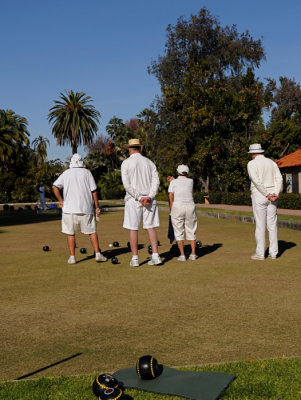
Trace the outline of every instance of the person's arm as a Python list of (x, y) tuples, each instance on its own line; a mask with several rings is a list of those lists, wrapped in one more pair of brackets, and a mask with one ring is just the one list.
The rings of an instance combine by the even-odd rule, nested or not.
[(54, 185), (53, 184), (52, 189), (53, 191), (55, 196), (57, 199), (59, 203), (59, 208), (63, 208), (63, 199), (60, 193), (59, 188)]
[(257, 173), (256, 168), (250, 161), (247, 166), (247, 168), (249, 176), (250, 179), (259, 192), (265, 196), (266, 198), (270, 194), (264, 185), (261, 181)]
[(121, 174), (122, 182), (126, 192), (136, 200), (139, 200), (138, 197), (139, 196), (132, 187), (130, 182), (130, 178), (129, 178), (127, 165), (124, 163), (122, 163), (121, 168)]
[(158, 190), (160, 183), (159, 177), (158, 174), (157, 169), (154, 164), (153, 166), (152, 175), (151, 186), (149, 194), (149, 196), (152, 200), (153, 199), (155, 198), (158, 191)]
[(170, 211), (171, 211), (173, 203), (174, 197), (174, 196), (173, 192), (169, 192), (168, 197), (169, 195), (169, 205)]
[(99, 216), (101, 214), (101, 210), (99, 206), (98, 197), (97, 190), (93, 191), (92, 190), (92, 195), (96, 211), (96, 216)]

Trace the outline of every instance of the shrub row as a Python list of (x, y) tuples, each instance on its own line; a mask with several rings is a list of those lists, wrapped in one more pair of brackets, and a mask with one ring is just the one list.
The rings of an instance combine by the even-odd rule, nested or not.
[[(235, 192), (231, 193), (219, 192), (209, 192), (209, 198), (210, 204), (217, 204), (240, 205), (246, 205), (251, 206), (251, 196), (249, 191), (245, 192)], [(281, 193), (278, 206), (284, 209), (301, 209), (301, 194)], [(208, 194), (204, 192), (194, 191), (194, 199), (196, 203), (204, 203), (204, 197), (208, 195)], [(163, 192), (158, 194), (157, 199), (163, 201), (168, 201), (168, 194)]]

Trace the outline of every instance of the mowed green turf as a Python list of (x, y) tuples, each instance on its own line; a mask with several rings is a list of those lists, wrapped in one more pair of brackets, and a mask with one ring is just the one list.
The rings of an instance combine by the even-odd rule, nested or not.
[[(88, 237), (78, 233), (77, 240), (78, 247), (87, 247), (88, 255), (77, 254), (78, 264), (67, 265), (68, 254), (65, 236), (60, 233), (60, 220), (30, 224), (2, 226), (0, 247), (1, 267), (0, 293), (1, 299), (0, 380), (13, 380), (29, 374), (32, 379), (44, 376), (89, 374), (115, 371), (121, 368), (134, 366), (138, 357), (144, 354), (153, 354), (161, 364), (171, 366), (189, 366), (228, 361), (300, 356), (301, 341), (300, 332), (301, 303), (300, 298), (301, 232), (287, 229), (279, 229), (280, 250), (281, 256), (278, 260), (252, 261), (249, 256), (255, 251), (253, 224), (199, 217), (198, 238), (204, 244), (197, 261), (178, 262), (169, 257), (170, 244), (167, 238), (168, 212), (160, 212), (161, 226), (158, 230), (162, 258), (168, 258), (163, 267), (151, 267), (147, 265), (149, 243), (145, 233), (142, 229), (138, 241), (146, 247), (139, 252), (142, 266), (138, 268), (129, 267), (130, 255), (127, 249), (128, 232), (122, 228), (123, 212), (116, 211), (103, 214), (98, 225), (101, 247), (110, 256), (117, 255), (120, 263), (114, 266), (111, 262), (96, 264), (92, 256), (93, 252)], [(110, 252), (108, 244), (117, 240), (121, 247)], [(42, 252), (43, 245), (50, 246), (51, 252)]]

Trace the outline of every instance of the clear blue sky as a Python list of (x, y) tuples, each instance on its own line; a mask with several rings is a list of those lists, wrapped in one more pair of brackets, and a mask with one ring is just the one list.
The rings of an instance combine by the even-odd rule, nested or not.
[[(220, 21), (222, 26), (236, 24), (239, 32), (248, 30), (255, 39), (261, 38), (267, 59), (257, 72), (257, 76), (277, 78), (285, 76), (301, 82), (301, 0), (255, 0), (249, 1), (237, 0), (83, 0), (0, 0), (0, 34), (1, 40), (0, 85), (0, 109), (10, 109), (28, 119), (31, 143), (39, 135), (49, 138), (48, 159), (59, 158), (63, 160), (71, 155), (71, 147), (57, 147), (46, 117), (53, 104), (53, 100), (59, 98), (59, 94), (65, 90), (82, 91), (93, 98), (95, 106), (102, 115), (99, 133), (105, 133), (105, 126), (114, 115), (126, 121), (135, 116), (152, 102), (160, 90), (155, 77), (147, 73), (147, 66), (163, 52), (166, 39), (166, 28), (168, 24), (174, 25), (179, 17), (197, 13), (205, 5)], [(78, 151), (84, 154), (83, 148)]]

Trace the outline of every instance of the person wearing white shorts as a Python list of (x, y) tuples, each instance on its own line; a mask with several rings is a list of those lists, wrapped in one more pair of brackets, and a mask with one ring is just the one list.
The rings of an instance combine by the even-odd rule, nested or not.
[(171, 213), (171, 219), (174, 231), (175, 238), (177, 241), (180, 252), (180, 256), (177, 261), (186, 261), (184, 250), (184, 244), (185, 234), (187, 240), (190, 240), (191, 246), (191, 253), (189, 257), (190, 260), (196, 260), (196, 241), (197, 219), (196, 211), (193, 196), (193, 179), (188, 178), (189, 168), (185, 165), (179, 165), (177, 169), (178, 174), (178, 178), (174, 179), (171, 177), (167, 177), (170, 182), (168, 190), (169, 194), (169, 202)]
[[(90, 171), (86, 169), (81, 156), (77, 153), (72, 156), (69, 169), (63, 172), (53, 184), (53, 191), (59, 203), (59, 207), (62, 208), (62, 232), (67, 235), (67, 242), (70, 253), (68, 264), (76, 264), (75, 253), (75, 236), (78, 226), (83, 234), (88, 234), (90, 238), (95, 254), (95, 260), (98, 262), (108, 260), (100, 253), (98, 236), (96, 231), (95, 212), (97, 217), (100, 215), (101, 211), (98, 204), (97, 186), (93, 177)], [(60, 189), (63, 189), (63, 197), (61, 196)]]
[(160, 184), (157, 169), (153, 162), (140, 154), (142, 146), (139, 139), (130, 139), (127, 146), (129, 151), (130, 157), (123, 161), (121, 168), (122, 181), (126, 191), (125, 200), (124, 220), (123, 227), (130, 230), (130, 243), (132, 254), (132, 258), (130, 262), (130, 266), (139, 267), (138, 250), (138, 233), (141, 220), (143, 221), (143, 228), (147, 230), (152, 249), (152, 257), (148, 264), (151, 265), (161, 265), (162, 263), (158, 253), (158, 247), (157, 234), (155, 228), (160, 225), (157, 204), (155, 198)]

